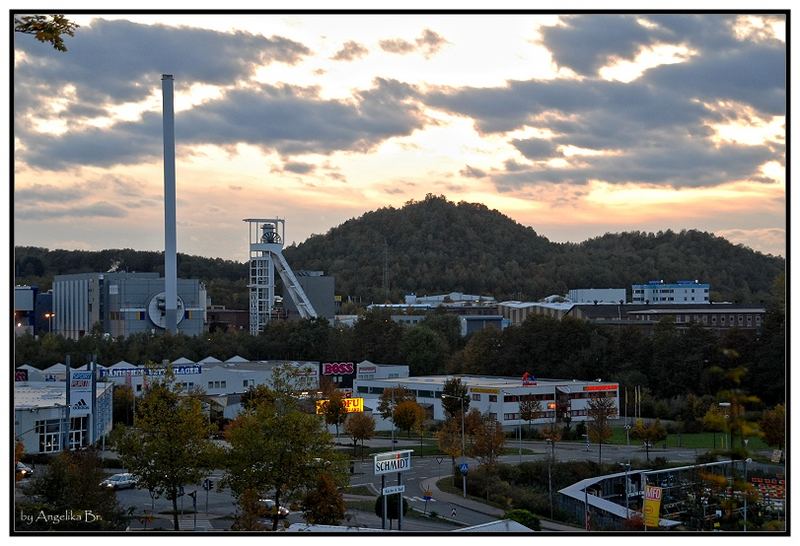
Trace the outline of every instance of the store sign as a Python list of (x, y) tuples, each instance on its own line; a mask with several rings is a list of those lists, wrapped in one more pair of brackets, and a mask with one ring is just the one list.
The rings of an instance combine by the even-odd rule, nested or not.
[(15, 381), (28, 381), (28, 370), (22, 369), (24, 370), (15, 370)]
[(535, 386), (537, 385), (537, 381), (534, 375), (532, 375), (527, 372), (525, 372), (522, 376), (522, 385), (525, 386)]
[(583, 387), (583, 391), (600, 391), (617, 390), (618, 386), (616, 385), (591, 385)]
[[(362, 413), (364, 410), (364, 398), (342, 398), (342, 404), (346, 413)], [(328, 404), (331, 400), (318, 400), (316, 403), (316, 414), (320, 415), (325, 413)]]
[(358, 373), (361, 374), (373, 374), (377, 372), (377, 366), (360, 366), (358, 369)]
[(355, 366), (353, 362), (335, 362), (331, 363), (322, 363), (322, 375), (352, 375), (355, 370)]
[(499, 394), (499, 389), (493, 388), (488, 388), (474, 387), (469, 389), (471, 393), (473, 393)]
[(662, 496), (662, 488), (648, 485), (645, 488), (644, 508), (643, 509), (645, 525), (654, 528), (659, 526), (661, 500)]
[(70, 376), (69, 404), (70, 408), (69, 414), (71, 418), (76, 417), (85, 417), (92, 413), (91, 401), (92, 403), (92, 371), (71, 371)]
[(378, 475), (396, 472), (404, 472), (411, 469), (411, 455), (414, 450), (405, 450), (401, 451), (389, 452), (376, 454), (374, 457), (374, 474)]
[[(163, 368), (157, 368), (153, 369), (149, 368), (129, 367), (131, 368), (114, 368), (100, 369), (99, 375), (101, 378), (110, 377), (127, 377), (150, 376), (163, 376), (167, 371)], [(172, 371), (176, 376), (181, 375), (196, 375), (202, 373), (202, 366), (198, 365), (187, 365), (183, 366), (176, 366), (172, 367)]]

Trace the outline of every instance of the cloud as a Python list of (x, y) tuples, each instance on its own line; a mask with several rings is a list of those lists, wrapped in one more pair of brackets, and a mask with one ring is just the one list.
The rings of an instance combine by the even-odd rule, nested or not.
[(447, 41), (440, 35), (429, 29), (424, 29), (419, 38), (416, 39), (414, 43), (399, 38), (383, 40), (379, 42), (380, 47), (385, 51), (392, 53), (403, 55), (417, 51), (421, 51), (424, 55), (427, 58), (438, 52)]
[(316, 167), (313, 164), (300, 162), (286, 162), (283, 167), (284, 171), (292, 172), (298, 174), (308, 174), (314, 171)]
[[(244, 32), (220, 32), (196, 28), (138, 24), (127, 21), (110, 21), (95, 19), (90, 26), (82, 26), (70, 40), (68, 54), (58, 52), (38, 42), (31, 36), (15, 35), (15, 48), (26, 55), (15, 67), (15, 97), (28, 98), (16, 106), (17, 114), (26, 114), (42, 103), (63, 95), (64, 85), (74, 86), (74, 98), (64, 115), (94, 117), (102, 106), (143, 100), (159, 86), (161, 73), (174, 74), (178, 91), (195, 83), (227, 86), (238, 79), (249, 78), (257, 68), (275, 62), (294, 64), (312, 52), (304, 44), (279, 36), (268, 37)], [(30, 94), (35, 92), (39, 99), (33, 101)]]
[(521, 140), (517, 139), (510, 141), (526, 158), (535, 160), (538, 159), (546, 159), (557, 155), (556, 148), (556, 144), (548, 140), (535, 138)]
[(243, 188), (243, 186), (237, 185), (228, 185), (229, 189), (235, 191), (241, 191)]
[(353, 41), (347, 41), (342, 47), (332, 58), (333, 60), (346, 61), (351, 61), (362, 57), (368, 54), (368, 49), (357, 42)]
[[(372, 88), (355, 92), (351, 101), (321, 99), (315, 94), (317, 90), (286, 85), (278, 86), (264, 85), (242, 89), (229, 90), (219, 99), (209, 101), (176, 115), (175, 130), (178, 149), (184, 146), (204, 144), (224, 146), (246, 143), (286, 155), (305, 153), (327, 154), (340, 150), (368, 151), (388, 138), (408, 135), (425, 124), (425, 119), (416, 101), (418, 93), (412, 86), (397, 81), (378, 78)], [(137, 122), (121, 122), (107, 128), (87, 127), (56, 135), (20, 131), (19, 136), (25, 147), (16, 155), (35, 168), (56, 169), (74, 165), (110, 166), (135, 163), (161, 157), (161, 114), (149, 111)]]
[(112, 218), (118, 218), (127, 216), (128, 212), (123, 208), (105, 201), (101, 201), (85, 205), (71, 206), (67, 208), (53, 207), (44, 207), (40, 205), (30, 206), (15, 206), (14, 212), (15, 218), (22, 220), (44, 220), (99, 217)]
[(486, 172), (480, 169), (476, 168), (466, 165), (465, 168), (458, 172), (463, 176), (470, 178), (483, 178), (487, 176)]

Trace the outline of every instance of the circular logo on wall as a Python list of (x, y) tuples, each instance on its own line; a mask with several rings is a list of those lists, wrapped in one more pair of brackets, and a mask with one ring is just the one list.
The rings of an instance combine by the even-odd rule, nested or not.
[[(162, 292), (153, 296), (148, 305), (148, 316), (155, 326), (164, 329), (166, 328), (166, 299), (165, 292)], [(181, 298), (177, 296), (177, 325), (184, 319), (184, 304)]]

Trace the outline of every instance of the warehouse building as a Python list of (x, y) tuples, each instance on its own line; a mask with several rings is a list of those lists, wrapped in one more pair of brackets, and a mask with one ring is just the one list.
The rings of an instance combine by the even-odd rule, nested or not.
[(533, 399), (541, 402), (542, 411), (532, 424), (545, 424), (563, 420), (568, 417), (574, 422), (588, 420), (588, 403), (592, 397), (604, 397), (613, 398), (615, 408), (619, 408), (619, 384), (611, 382), (544, 379), (540, 380), (486, 376), (421, 376), (390, 379), (357, 379), (354, 383), (354, 396), (363, 397), (365, 409), (370, 408), (376, 420), (376, 430), (388, 430), (392, 426), (390, 421), (382, 419), (376, 412), (379, 399), (385, 388), (402, 386), (414, 392), (417, 402), (428, 410), (430, 418), (439, 421), (446, 420), (442, 403), (442, 394), (445, 383), (454, 377), (459, 377), (467, 387), (470, 401), (469, 409), (491, 414), (503, 426), (512, 427), (529, 423), (520, 418), (520, 400)]
[[(72, 339), (78, 339), (88, 333), (98, 323), (103, 332), (116, 337), (142, 332), (165, 332), (165, 304), (164, 279), (156, 273), (109, 272), (105, 273), (87, 273), (55, 276), (53, 283), (53, 294), (54, 332)], [(205, 328), (207, 296), (204, 285), (197, 279), (177, 279), (178, 332), (193, 336), (202, 334)]]
[(697, 280), (680, 280), (675, 283), (666, 283), (662, 280), (654, 280), (644, 284), (638, 284), (632, 285), (632, 303), (647, 304), (674, 303), (697, 304), (710, 303), (709, 295), (710, 285), (706, 283), (701, 283)]

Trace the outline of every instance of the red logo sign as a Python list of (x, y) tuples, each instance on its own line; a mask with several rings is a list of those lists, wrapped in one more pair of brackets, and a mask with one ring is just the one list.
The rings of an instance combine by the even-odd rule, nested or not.
[(342, 362), (340, 363), (323, 363), (323, 375), (351, 375), (354, 373), (355, 367), (353, 362)]

